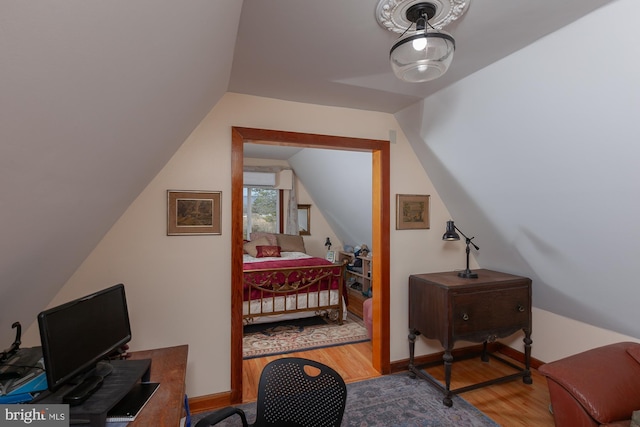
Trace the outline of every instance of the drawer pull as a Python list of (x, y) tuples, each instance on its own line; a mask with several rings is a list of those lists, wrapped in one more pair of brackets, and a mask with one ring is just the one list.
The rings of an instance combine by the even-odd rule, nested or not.
[(517, 308), (519, 312), (523, 312), (525, 311), (525, 307), (521, 305), (517, 305), (519, 306)]
[(469, 315), (467, 313), (463, 313), (462, 318), (464, 321), (468, 321), (469, 319)]

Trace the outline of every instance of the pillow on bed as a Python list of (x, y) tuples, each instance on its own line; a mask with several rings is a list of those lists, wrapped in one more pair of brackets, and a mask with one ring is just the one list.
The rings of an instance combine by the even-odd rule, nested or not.
[(269, 241), (268, 245), (272, 246), (276, 246), (278, 245), (276, 237), (276, 235), (272, 233), (260, 232), (253, 232), (250, 234), (250, 238), (253, 242), (253, 240), (257, 240), (263, 237), (264, 237)]
[(261, 237), (261, 238), (253, 240), (243, 245), (243, 248), (245, 252), (255, 258), (257, 254), (257, 246), (270, 246), (270, 244), (266, 237)]
[(257, 252), (257, 256), (256, 254), (255, 258), (270, 257), (281, 257), (281, 253), (280, 246), (262, 246), (258, 245), (260, 246), (256, 246)]
[(278, 245), (283, 252), (299, 252), (306, 253), (304, 243), (302, 236), (296, 235), (280, 234), (276, 235)]

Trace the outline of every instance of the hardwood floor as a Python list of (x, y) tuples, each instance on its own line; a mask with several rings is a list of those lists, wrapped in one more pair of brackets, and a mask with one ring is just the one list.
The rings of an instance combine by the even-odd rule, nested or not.
[[(554, 427), (553, 417), (549, 412), (549, 395), (545, 378), (533, 370), (533, 385), (524, 385), (520, 379), (463, 393), (461, 396), (501, 426), (516, 427), (521, 426)], [(288, 354), (288, 355), (251, 359), (243, 361), (243, 392), (244, 402), (256, 401), (258, 379), (264, 365), (277, 358), (288, 356), (302, 357), (318, 361), (330, 366), (342, 375), (346, 383), (360, 381), (380, 376), (371, 366), (371, 342), (362, 343)], [(511, 368), (493, 359), (486, 363), (476, 358), (456, 361), (453, 366), (451, 387), (455, 388), (514, 372)], [(426, 369), (430, 374), (441, 381), (445, 377), (442, 365)], [(519, 364), (505, 356), (503, 358), (517, 364)]]
[(336, 370), (347, 383), (359, 381), (376, 377), (380, 375), (371, 365), (371, 342), (365, 342), (354, 344), (299, 352), (276, 356), (269, 356), (262, 358), (243, 360), (243, 402), (250, 402), (256, 400), (259, 376), (264, 366), (271, 361), (283, 357), (300, 357), (318, 361)]
[[(532, 371), (533, 385), (525, 385), (520, 379), (477, 389), (459, 395), (502, 426), (514, 427), (525, 426), (554, 427), (553, 417), (549, 411), (549, 394), (546, 379), (534, 369)], [(451, 384), (452, 389), (513, 373), (513, 369), (492, 358), (487, 363), (483, 362), (478, 358), (454, 361)], [(427, 368), (427, 372), (440, 381), (444, 380), (444, 367), (440, 365), (436, 367)], [(521, 367), (521, 364), (505, 356), (500, 355), (504, 359)]]

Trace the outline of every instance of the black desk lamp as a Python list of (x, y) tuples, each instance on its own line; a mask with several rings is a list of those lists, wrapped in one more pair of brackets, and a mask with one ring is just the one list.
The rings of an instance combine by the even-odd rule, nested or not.
[(454, 221), (451, 220), (447, 222), (446, 230), (443, 236), (443, 240), (448, 241), (456, 241), (461, 239), (457, 232), (459, 232), (466, 240), (466, 270), (458, 272), (458, 276), (464, 278), (477, 278), (478, 274), (471, 271), (469, 267), (469, 263), (470, 249), (469, 245), (473, 245), (476, 250), (479, 250), (479, 247), (472, 242), (473, 237), (469, 238), (463, 233), (455, 226)]

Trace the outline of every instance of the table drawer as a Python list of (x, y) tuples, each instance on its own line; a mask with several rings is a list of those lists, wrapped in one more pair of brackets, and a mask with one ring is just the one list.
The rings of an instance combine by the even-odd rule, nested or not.
[(502, 337), (509, 335), (519, 329), (528, 327), (530, 319), (530, 295), (529, 288), (525, 286), (504, 289), (463, 293), (452, 295), (452, 309), (453, 336), (460, 339), (467, 335), (471, 338), (475, 335), (487, 334)]

